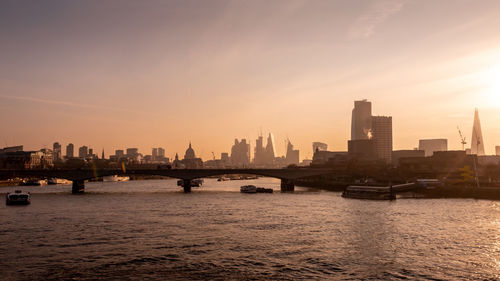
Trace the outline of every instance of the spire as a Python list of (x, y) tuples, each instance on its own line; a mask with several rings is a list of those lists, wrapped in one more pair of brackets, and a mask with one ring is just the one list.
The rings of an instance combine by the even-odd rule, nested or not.
[(471, 154), (475, 154), (479, 156), (485, 154), (484, 147), (484, 140), (482, 134), (481, 126), (477, 107), (475, 110), (472, 136), (471, 145)]

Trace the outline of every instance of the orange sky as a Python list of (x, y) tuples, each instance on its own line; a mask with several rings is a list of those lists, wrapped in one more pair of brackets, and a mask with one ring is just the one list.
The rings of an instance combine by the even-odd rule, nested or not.
[(482, 123), (486, 152), (493, 155), (495, 145), (500, 145), (500, 35), (500, 2), (462, 0), (444, 1), (216, 1), (207, 1), (46, 1), (40, 2), (0, 1), (0, 62), (0, 136), (1, 146), (24, 144), (26, 149), (50, 148), (54, 141), (90, 146), (99, 151), (104, 148), (107, 156), (116, 149), (138, 147), (143, 154), (150, 154), (153, 146), (165, 147), (168, 155), (183, 154), (190, 140), (200, 157), (211, 159), (211, 153), (229, 152), (235, 137), (251, 139), (252, 148), (259, 131), (275, 133), (277, 153), (283, 155), (286, 137), (301, 151), (301, 158), (312, 158), (312, 141), (327, 142), (330, 150), (346, 150), (350, 131), (350, 117), (354, 100), (366, 98), (372, 101), (374, 115), (393, 115), (394, 149), (413, 149), (421, 138), (448, 138), (450, 149), (459, 149), (461, 145), (457, 130), (457, 124), (470, 140), (474, 109), (478, 107)]

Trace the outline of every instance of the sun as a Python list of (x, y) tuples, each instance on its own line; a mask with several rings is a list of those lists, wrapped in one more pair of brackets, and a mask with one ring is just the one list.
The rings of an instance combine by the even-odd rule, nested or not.
[(488, 68), (480, 74), (480, 80), (481, 86), (480, 99), (482, 104), (487, 107), (496, 107), (500, 108), (500, 64)]

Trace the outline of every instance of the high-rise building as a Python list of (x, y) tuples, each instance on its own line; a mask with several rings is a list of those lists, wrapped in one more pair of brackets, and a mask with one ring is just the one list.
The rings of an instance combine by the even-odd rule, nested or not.
[(126, 151), (126, 157), (131, 160), (134, 161), (138, 161), (139, 159), (139, 155), (138, 148), (127, 148)]
[(318, 142), (313, 142), (312, 144), (313, 152), (313, 156), (314, 154), (317, 150), (320, 151), (327, 151), (328, 149), (328, 145), (326, 143)]
[(371, 102), (364, 100), (354, 102), (354, 108), (352, 111), (351, 137), (351, 140), (370, 139), (370, 134), (372, 127), (372, 120), (371, 122), (372, 114), (372, 107)]
[(86, 158), (88, 155), (88, 148), (87, 146), (83, 146), (79, 148), (79, 152), (78, 157), (84, 159), (82, 158)]
[(272, 133), (269, 133), (265, 150), (265, 160), (266, 164), (274, 164), (275, 152), (274, 137)]
[(156, 148), (152, 148), (152, 161), (156, 161), (158, 158), (158, 149)]
[(57, 142), (56, 141), (53, 145), (53, 159), (54, 161), (58, 161), (61, 160), (62, 156), (62, 149), (61, 145)]
[(484, 144), (484, 140), (482, 134), (481, 126), (477, 107), (475, 110), (473, 128), (471, 144), (471, 154), (476, 154), (479, 156), (485, 155)]
[(158, 154), (157, 156), (162, 159), (165, 158), (165, 149), (160, 147), (158, 147)]
[(371, 136), (374, 143), (375, 153), (376, 157), (383, 160), (387, 163), (392, 163), (393, 136), (392, 131), (392, 117), (384, 116), (372, 116), (371, 119), (372, 123), (371, 128)]
[(263, 143), (263, 137), (264, 136), (260, 135), (259, 136), (256, 140), (256, 144), (254, 150), (254, 164), (260, 166), (260, 165), (264, 165), (265, 161), (265, 153)]
[(115, 150), (115, 155), (117, 159), (124, 158), (125, 156), (124, 150)]
[(246, 139), (241, 139), (243, 140), (239, 141), (236, 138), (233, 147), (232, 145), (231, 154), (231, 164), (235, 166), (247, 166), (250, 162), (250, 144), (246, 142)]
[(499, 156), (500, 156), (500, 146), (496, 146), (496, 155)]
[(363, 140), (349, 140), (348, 143), (348, 154), (351, 158), (361, 160), (373, 160), (378, 157), (375, 153), (375, 141), (372, 139), (365, 139)]
[(299, 159), (299, 150), (294, 150), (293, 148), (295, 147), (291, 144), (290, 140), (288, 140), (286, 158), (286, 164), (288, 165), (292, 164), (294, 165), (298, 165), (300, 160)]
[(422, 139), (424, 140), (419, 140), (419, 148), (417, 149), (424, 151), (426, 157), (432, 156), (434, 152), (439, 151), (447, 151), (448, 149), (448, 140), (446, 139)]
[(229, 154), (227, 152), (223, 152), (222, 154), (221, 152), (221, 158), (222, 162), (227, 163), (229, 163)]
[(73, 158), (74, 156), (74, 145), (71, 143), (69, 143), (66, 147), (66, 157), (69, 158)]

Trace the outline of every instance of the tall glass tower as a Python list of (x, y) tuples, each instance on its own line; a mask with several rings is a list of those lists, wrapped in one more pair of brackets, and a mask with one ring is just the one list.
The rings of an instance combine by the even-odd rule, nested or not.
[(471, 154), (475, 154), (479, 156), (481, 155), (485, 155), (484, 144), (479, 116), (477, 107), (475, 110), (472, 136), (471, 147)]
[(371, 102), (364, 100), (354, 102), (355, 106), (352, 112), (351, 140), (359, 140), (370, 139), (371, 129), (372, 123), (371, 119), (372, 115), (372, 109)]

